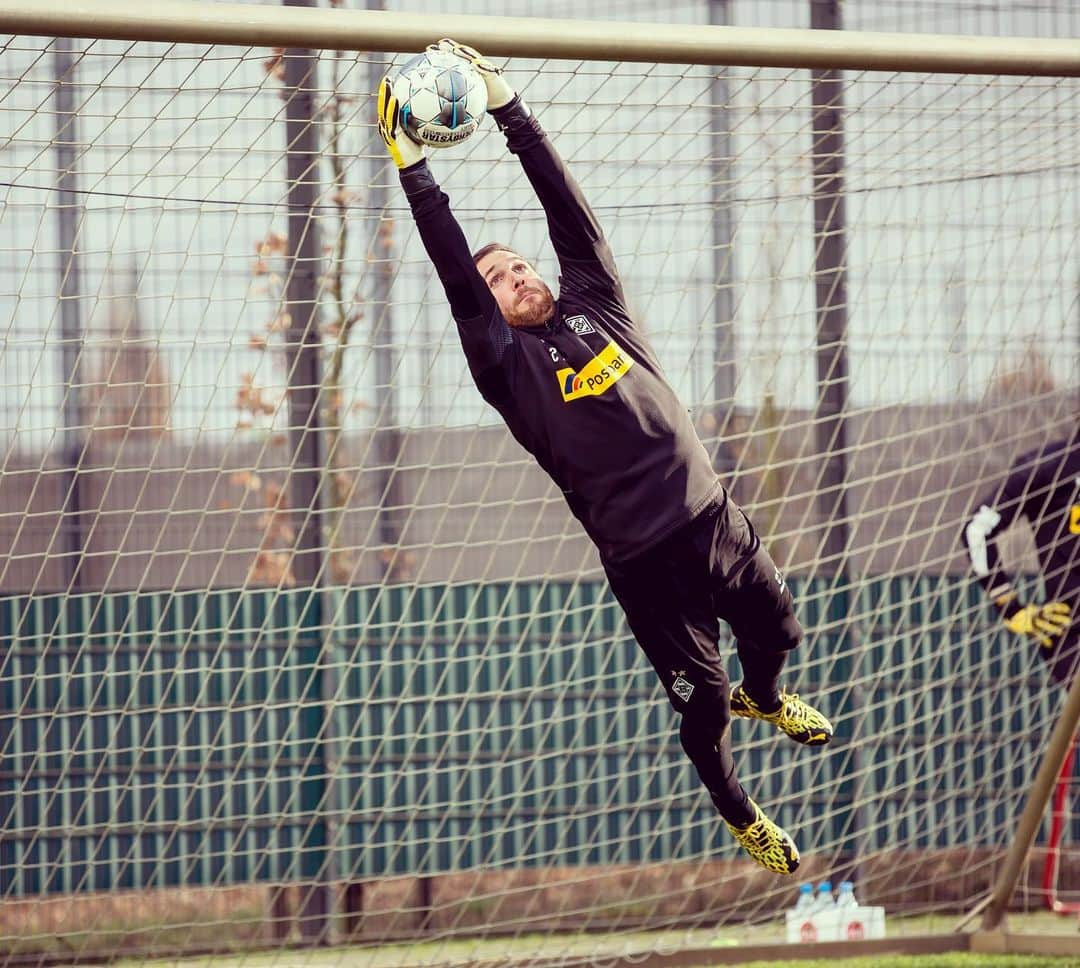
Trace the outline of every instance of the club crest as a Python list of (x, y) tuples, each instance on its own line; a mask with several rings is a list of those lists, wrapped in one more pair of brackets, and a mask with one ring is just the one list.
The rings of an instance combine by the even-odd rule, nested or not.
[(567, 317), (565, 321), (567, 327), (577, 335), (583, 335), (596, 332), (592, 325), (584, 315), (574, 315), (576, 316)]
[(681, 699), (687, 703), (695, 687), (691, 683), (681, 676), (677, 676), (672, 685), (672, 691)]

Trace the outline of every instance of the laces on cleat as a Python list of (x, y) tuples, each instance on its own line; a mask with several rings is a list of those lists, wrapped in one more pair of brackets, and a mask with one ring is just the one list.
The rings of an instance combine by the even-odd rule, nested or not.
[(732, 693), (730, 704), (732, 713), (737, 716), (758, 719), (771, 723), (800, 744), (814, 746), (827, 744), (833, 736), (833, 727), (824, 715), (800, 699), (797, 693), (780, 692), (781, 705), (776, 711), (764, 712), (755, 700), (748, 694), (743, 686), (739, 684)]

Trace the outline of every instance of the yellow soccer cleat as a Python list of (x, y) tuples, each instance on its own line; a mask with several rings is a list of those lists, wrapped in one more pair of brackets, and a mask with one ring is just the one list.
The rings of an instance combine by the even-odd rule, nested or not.
[(761, 808), (751, 799), (750, 804), (754, 810), (756, 819), (747, 826), (737, 827), (725, 821), (726, 826), (743, 849), (761, 866), (779, 875), (790, 875), (797, 870), (800, 860), (799, 852), (792, 838), (781, 828), (765, 816)]
[(731, 693), (730, 708), (733, 715), (747, 718), (758, 719), (771, 723), (798, 743), (808, 746), (817, 746), (827, 744), (833, 736), (833, 726), (824, 715), (800, 699), (797, 694), (790, 694), (780, 690), (780, 708), (772, 712), (764, 712), (740, 684)]

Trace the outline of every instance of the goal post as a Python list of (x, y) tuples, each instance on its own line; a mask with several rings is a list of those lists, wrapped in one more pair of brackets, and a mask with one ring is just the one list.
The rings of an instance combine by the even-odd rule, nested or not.
[[(789, 685), (829, 713), (838, 731), (829, 749), (808, 752), (741, 720), (733, 725), (736, 762), (746, 788), (800, 843), (806, 879), (855, 878), (860, 901), (886, 907), (890, 939), (945, 933), (992, 891), (995, 916), (1009, 905), (1016, 879), (1039, 874), (1013, 841), (1046, 844), (1044, 809), (1027, 798), (1076, 704), (996, 625), (963, 557), (959, 534), (974, 501), (1022, 454), (1064, 435), (1080, 408), (1080, 49), (1075, 41), (713, 26), (707, 6), (669, 25), (175, 2), (0, 3), (0, 329), (0, 643), (0, 949), (42, 959), (324, 944), (403, 945), (402, 964), (431, 956), (455, 965), (488, 958), (452, 943), (494, 936), (515, 961), (633, 959), (727, 942), (773, 942), (796, 885), (751, 867), (728, 837), (680, 749), (674, 716), (608, 590), (596, 555), (555, 489), (473, 389), (443, 295), (374, 128), (373, 87), (384, 66), (447, 34), (500, 58), (573, 171), (610, 239), (628, 298), (718, 468), (784, 570), (808, 637), (789, 663)], [(488, 123), (467, 144), (429, 156), (470, 241), (512, 243), (556, 283), (543, 213), (497, 131)], [(1018, 526), (1001, 541), (1027, 592), (1037, 590), (1030, 536)], [(739, 670), (728, 635), (719, 644), (734, 682)]]
[[(1080, 76), (1080, 57), (1073, 41), (1038, 38), (920, 35), (913, 45), (910, 34), (848, 31), (836, 33), (774, 28), (742, 29), (724, 25), (620, 22), (617, 34), (607, 21), (438, 14), (438, 30), (495, 55), (536, 58), (740, 66), (935, 72), (955, 74), (1014, 74), (1036, 76)], [(400, 52), (427, 45), (432, 32), (430, 15), (374, 10), (323, 9), (232, 3), (206, 3), (195, 0), (158, 0), (151, 9), (135, 0), (88, 0), (75, 9), (59, 0), (48, 0), (31, 8), (15, 0), (0, 0), (0, 20), (11, 33), (143, 41)]]
[[(983, 927), (990, 931), (999, 928), (1025, 862), (1057, 785), (1065, 775), (1063, 769), (1067, 758), (1073, 755), (1077, 727), (1080, 722), (1080, 677), (1069, 688), (1063, 709), (1048, 738), (1045, 753), (1033, 782), (1029, 797), (1017, 824), (1015, 838), (999, 874), (983, 919)], [(1058, 870), (1061, 835), (1060, 822), (1056, 817), (1051, 820), (1050, 851), (1054, 855), (1045, 861), (1048, 869)]]

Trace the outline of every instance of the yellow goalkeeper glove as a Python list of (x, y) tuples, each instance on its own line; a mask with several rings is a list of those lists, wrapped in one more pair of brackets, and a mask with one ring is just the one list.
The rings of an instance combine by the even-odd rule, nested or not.
[(400, 106), (393, 92), (392, 77), (388, 74), (382, 78), (379, 86), (377, 107), (378, 117), (378, 130), (394, 163), (399, 170), (407, 168), (420, 162), (425, 156), (424, 148), (408, 135), (401, 122)]
[(502, 70), (471, 47), (448, 38), (444, 38), (429, 46), (427, 50), (451, 53), (469, 62), (478, 72), (484, 81), (487, 91), (487, 106), (489, 110), (502, 107), (511, 102), (517, 94), (502, 75)]
[(1062, 636), (1069, 627), (1071, 620), (1071, 610), (1069, 604), (1062, 602), (1051, 602), (1044, 605), (1027, 605), (1003, 620), (1004, 624), (1010, 631), (1033, 638), (1045, 649), (1051, 649)]

